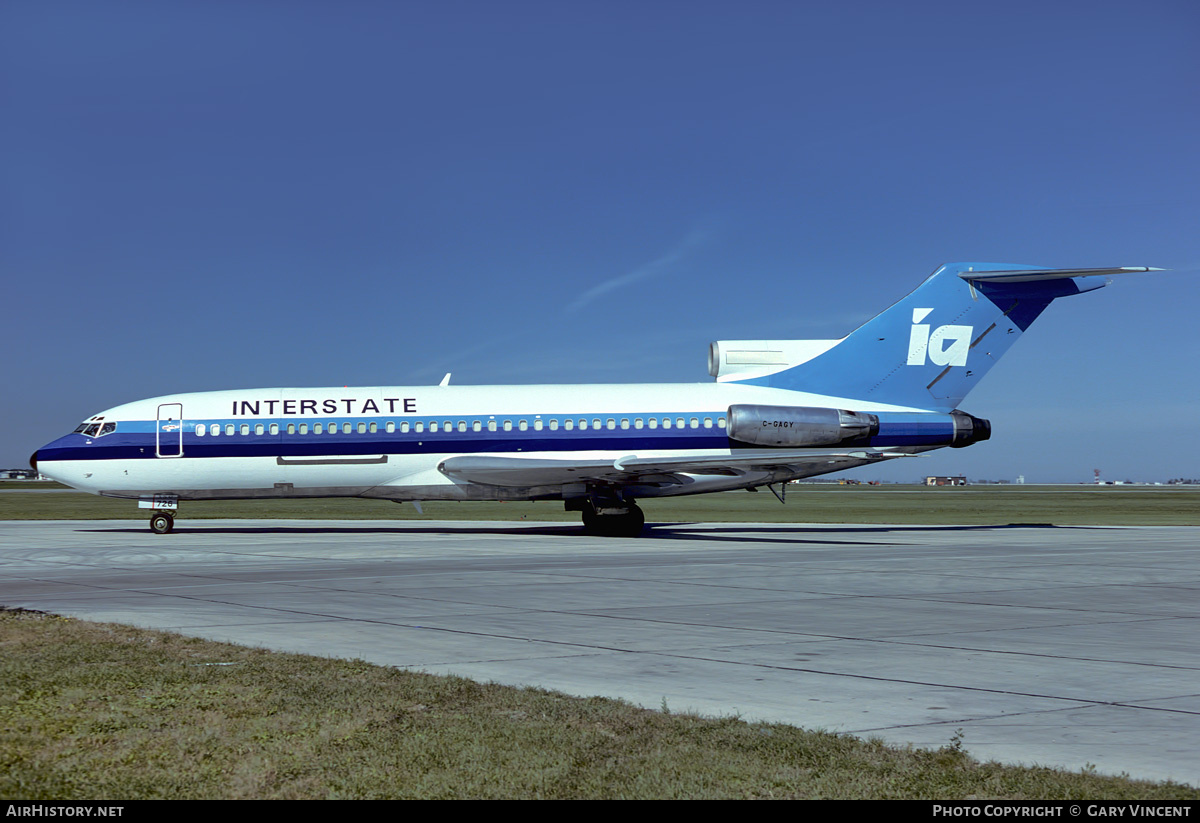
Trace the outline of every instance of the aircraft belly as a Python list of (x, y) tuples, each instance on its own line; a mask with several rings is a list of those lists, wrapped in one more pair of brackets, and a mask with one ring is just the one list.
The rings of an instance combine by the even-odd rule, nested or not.
[(357, 496), (396, 477), (397, 467), (393, 459), (369, 460), (357, 456), (342, 463), (333, 458), (321, 463), (282, 464), (277, 457), (179, 458), (91, 461), (58, 461), (47, 469), (47, 475), (80, 489), (105, 496), (135, 498), (155, 493), (173, 493), (181, 499), (220, 499)]

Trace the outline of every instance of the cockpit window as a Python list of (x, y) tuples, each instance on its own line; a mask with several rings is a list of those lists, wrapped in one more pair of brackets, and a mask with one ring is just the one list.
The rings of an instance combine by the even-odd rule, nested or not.
[(76, 428), (73, 433), (79, 433), (91, 437), (96, 437), (106, 435), (116, 430), (116, 422), (101, 423), (85, 421)]

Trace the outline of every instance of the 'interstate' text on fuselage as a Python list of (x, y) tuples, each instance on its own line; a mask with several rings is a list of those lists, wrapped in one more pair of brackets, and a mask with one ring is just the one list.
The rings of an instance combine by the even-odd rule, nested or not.
[(361, 399), (354, 398), (328, 399), (286, 399), (236, 400), (232, 401), (231, 416), (301, 416), (305, 415), (324, 416), (339, 414), (352, 415), (402, 414), (417, 414), (416, 398), (380, 398), (378, 404), (374, 398)]

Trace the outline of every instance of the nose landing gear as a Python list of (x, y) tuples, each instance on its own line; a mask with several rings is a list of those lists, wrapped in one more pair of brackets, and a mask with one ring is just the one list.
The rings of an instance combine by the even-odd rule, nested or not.
[(169, 513), (161, 511), (157, 511), (150, 517), (150, 528), (153, 533), (158, 534), (168, 534), (174, 529), (174, 517)]
[(138, 508), (151, 510), (149, 523), (151, 531), (156, 534), (170, 534), (174, 527), (174, 519), (178, 504), (178, 496), (170, 493), (162, 493), (139, 498)]

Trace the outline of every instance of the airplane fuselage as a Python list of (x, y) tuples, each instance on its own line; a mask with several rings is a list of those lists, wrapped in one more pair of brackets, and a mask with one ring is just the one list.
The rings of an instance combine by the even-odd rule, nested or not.
[[(444, 460), (457, 455), (487, 455), (566, 460), (667, 456), (680, 453), (717, 457), (747, 448), (728, 436), (728, 409), (737, 404), (847, 408), (879, 415), (879, 433), (857, 446), (897, 453), (920, 451), (950, 444), (955, 422), (946, 414), (754, 386), (719, 384), (274, 388), (179, 394), (128, 403), (93, 416), (77, 431), (41, 448), (36, 455), (39, 472), (71, 486), (106, 496), (132, 498), (168, 494), (185, 499), (364, 496), (398, 500), (559, 499), (576, 493), (557, 482), (536, 486), (491, 485), (458, 481), (437, 469)], [(764, 472), (733, 476), (693, 476), (685, 483), (641, 484), (637, 497), (689, 494), (762, 484)], [(829, 470), (814, 465), (790, 474), (788, 479)]]

